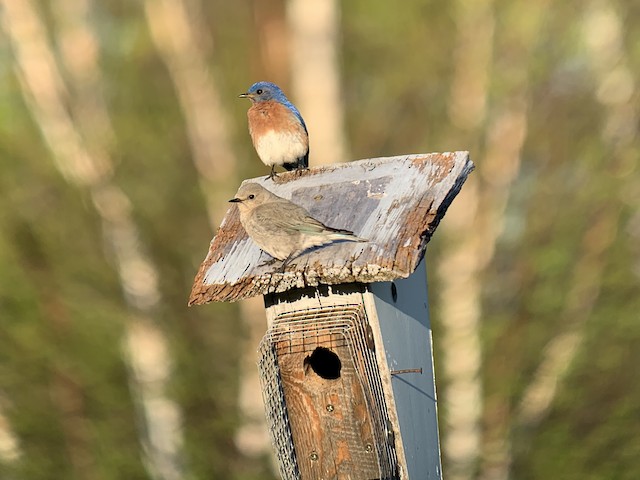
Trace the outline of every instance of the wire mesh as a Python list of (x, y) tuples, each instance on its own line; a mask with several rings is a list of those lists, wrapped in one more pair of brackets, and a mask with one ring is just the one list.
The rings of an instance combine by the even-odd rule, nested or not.
[(289, 420), (282, 383), (277, 360), (275, 345), (267, 342), (263, 339), (260, 346), (260, 359), (258, 364), (265, 408), (266, 418), (272, 442), (275, 448), (280, 474), (284, 480), (300, 480), (300, 472), (297, 464)]

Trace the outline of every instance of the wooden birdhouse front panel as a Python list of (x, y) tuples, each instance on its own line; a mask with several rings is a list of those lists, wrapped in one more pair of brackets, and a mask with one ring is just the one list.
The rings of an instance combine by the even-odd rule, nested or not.
[(349, 477), (354, 478), (358, 472), (365, 478), (378, 478), (378, 463), (374, 445), (372, 421), (367, 408), (363, 387), (355, 369), (346, 338), (338, 333), (319, 335), (315, 346), (311, 345), (301, 351), (296, 352), (295, 343), (291, 349), (291, 342), (280, 342), (277, 346), (277, 357), (283, 384), (284, 396), (290, 413), (292, 434), (302, 477), (313, 479)]
[[(282, 401), (286, 406), (288, 431), (294, 447), (297, 471), (285, 473), (280, 465), (283, 478), (319, 479), (397, 479), (397, 458), (392, 424), (382, 384), (371, 327), (368, 322), (360, 294), (350, 297), (355, 303), (343, 303), (345, 296), (338, 296), (337, 304), (328, 306), (319, 296), (302, 300), (303, 308), (296, 308), (276, 315), (261, 345), (261, 376), (266, 393), (274, 390), (269, 386), (275, 382), (280, 385)], [(283, 429), (278, 425), (270, 425), (273, 440), (280, 451), (288, 446), (278, 447), (279, 438), (273, 434)], [(265, 395), (266, 408), (280, 409), (279, 404)], [(278, 415), (267, 412), (267, 418), (277, 419)]]

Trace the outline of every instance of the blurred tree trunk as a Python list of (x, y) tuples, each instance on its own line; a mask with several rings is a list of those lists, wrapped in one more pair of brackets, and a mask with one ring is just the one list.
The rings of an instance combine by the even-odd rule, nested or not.
[(258, 55), (254, 63), (264, 75), (253, 80), (257, 81), (262, 79), (273, 82), (282, 87), (285, 92), (289, 91), (290, 73), (290, 37), (285, 14), (285, 0), (252, 0), (253, 28), (256, 34), (255, 44)]
[(9, 419), (4, 412), (11, 405), (7, 398), (0, 392), (0, 464), (12, 464), (20, 459), (22, 454), (18, 438), (14, 432)]
[[(503, 80), (504, 90), (491, 115), (484, 137), (484, 152), (477, 158), (478, 172), (449, 212), (444, 227), (455, 246), (444, 255), (438, 268), (443, 284), (443, 292), (440, 300), (446, 332), (442, 341), (445, 360), (448, 434), (445, 440), (445, 458), (449, 458), (447, 477), (463, 479), (475, 478), (478, 467), (478, 459), (481, 454), (480, 478), (489, 479), (505, 478), (510, 459), (506, 397), (487, 397), (483, 423), (481, 417), (483, 411), (480, 378), (481, 362), (479, 326), (482, 309), (481, 275), (493, 259), (498, 239), (503, 230), (504, 216), (512, 185), (518, 175), (524, 142), (527, 134), (530, 96), (530, 61), (548, 1), (525, 5), (517, 4), (506, 8), (507, 21), (502, 32), (511, 50), (507, 53), (495, 52), (501, 67), (492, 71)], [(486, 115), (484, 108), (486, 100), (486, 73), (475, 74), (460, 63), (456, 67), (457, 76), (453, 83), (453, 95), (449, 110), (453, 123), (465, 129), (476, 126)], [(474, 52), (460, 55), (457, 60), (487, 71), (491, 48), (485, 42), (493, 42), (494, 20), (490, 3), (482, 7), (464, 2), (459, 28), (463, 35), (461, 45), (467, 45)], [(483, 21), (468, 21), (477, 15), (468, 15), (481, 7), (480, 17)], [(482, 80), (458, 79), (460, 75), (478, 78)], [(470, 110), (464, 113), (466, 104)], [(481, 432), (482, 422), (486, 428)]]
[(310, 140), (310, 165), (315, 166), (347, 161), (349, 156), (346, 138), (341, 86), (341, 76), (339, 52), (340, 48), (340, 3), (336, 0), (289, 0), (287, 4), (287, 15), (290, 34), (292, 91), (295, 102), (302, 114), (308, 127)]
[[(140, 241), (137, 227), (132, 217), (129, 199), (112, 180), (113, 166), (108, 152), (113, 136), (101, 89), (101, 76), (97, 62), (99, 46), (88, 22), (88, 5), (85, 0), (60, 1), (53, 10), (58, 12), (61, 57), (77, 96), (71, 96), (56, 63), (55, 57), (48, 43), (45, 26), (30, 0), (19, 2), (4, 0), (5, 26), (11, 40), (16, 62), (16, 74), (21, 84), (25, 100), (45, 139), (60, 172), (71, 185), (87, 189), (102, 223), (103, 232), (108, 245), (113, 250), (124, 295), (131, 310), (131, 319), (123, 343), (130, 372), (130, 388), (140, 410), (140, 427), (138, 431), (143, 448), (144, 462), (153, 478), (171, 480), (182, 478), (179, 452), (182, 441), (180, 412), (176, 404), (166, 396), (166, 385), (172, 369), (164, 334), (154, 323), (153, 312), (161, 300), (157, 284), (157, 272)], [(76, 395), (67, 393), (63, 383), (57, 397), (72, 400)], [(98, 478), (96, 473), (82, 473), (84, 466), (76, 465), (79, 474), (86, 478)], [(74, 431), (82, 422), (72, 422), (68, 428)], [(90, 440), (81, 435), (78, 441), (85, 443)], [(67, 104), (72, 109), (73, 117), (68, 113)]]
[[(480, 260), (484, 270), (494, 257), (497, 241), (504, 228), (505, 212), (513, 184), (519, 172), (524, 144), (528, 133), (529, 115), (531, 96), (531, 76), (534, 68), (533, 53), (540, 39), (540, 31), (547, 16), (550, 0), (544, 0), (536, 3), (517, 3), (505, 10), (505, 28), (503, 34), (509, 50), (497, 55), (496, 63), (500, 65), (500, 71), (497, 67), (493, 70), (501, 77), (505, 87), (487, 130), (486, 149), (481, 163), (484, 167), (481, 172), (483, 187), (483, 197), (480, 201), (481, 209), (484, 213), (479, 220), (479, 228)], [(480, 478), (498, 480), (507, 478), (512, 455), (509, 432), (510, 412), (509, 400), (503, 395), (495, 393), (486, 398), (486, 408), (484, 414), (484, 432)]]
[(225, 111), (214, 79), (209, 70), (207, 60), (212, 42), (202, 22), (200, 14), (189, 14), (189, 6), (196, 9), (197, 3), (187, 4), (181, 0), (146, 0), (144, 3), (147, 21), (153, 40), (160, 55), (167, 67), (175, 88), (185, 120), (193, 159), (201, 181), (200, 188), (206, 199), (212, 229), (217, 228), (228, 208), (227, 200), (235, 193), (238, 175), (236, 163), (230, 141), (230, 124)]
[[(481, 420), (483, 397), (480, 373), (482, 365), (479, 325), (481, 314), (481, 284), (478, 277), (482, 268), (481, 257), (485, 245), (481, 244), (476, 231), (483, 213), (479, 205), (481, 201), (482, 187), (477, 171), (469, 180), (447, 214), (447, 220), (440, 228), (451, 240), (438, 263), (438, 273), (442, 286), (439, 302), (441, 310), (443, 333), (439, 340), (443, 357), (446, 410), (443, 449), (445, 477), (455, 480), (466, 480), (474, 477), (481, 448)], [(495, 21), (492, 0), (473, 2), (461, 0), (455, 3), (456, 43), (454, 62), (454, 75), (448, 101), (448, 112), (451, 123), (462, 131), (451, 140), (454, 144), (464, 138), (474, 160), (474, 151), (480, 148), (481, 127), (485, 122), (489, 80), (493, 50)]]

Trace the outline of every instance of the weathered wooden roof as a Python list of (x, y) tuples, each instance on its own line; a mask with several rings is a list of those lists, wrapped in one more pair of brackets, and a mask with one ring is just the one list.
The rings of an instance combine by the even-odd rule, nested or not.
[(188, 305), (203, 304), (213, 301), (234, 301), (244, 298), (322, 284), (337, 284), (355, 282), (369, 283), (409, 277), (422, 258), (428, 241), (473, 167), (467, 152), (410, 155), (363, 160), (313, 168), (306, 171), (281, 173), (275, 181), (258, 178), (244, 181), (259, 183), (276, 194), (303, 206), (316, 218), (331, 227), (347, 229), (370, 241), (366, 243), (342, 242), (311, 250), (294, 259), (284, 273), (277, 272), (280, 262), (267, 266), (259, 266), (271, 258), (251, 241), (240, 224), (237, 206), (231, 206), (224, 219), (196, 276)]

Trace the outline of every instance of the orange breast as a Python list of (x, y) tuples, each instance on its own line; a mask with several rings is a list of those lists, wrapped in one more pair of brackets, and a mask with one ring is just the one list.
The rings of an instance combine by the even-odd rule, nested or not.
[(264, 102), (254, 103), (250, 108), (247, 113), (250, 133), (252, 137), (266, 133), (271, 130), (281, 131), (283, 130), (290, 131), (297, 134), (300, 129), (304, 133), (304, 129), (294, 114), (285, 106), (275, 101)]

